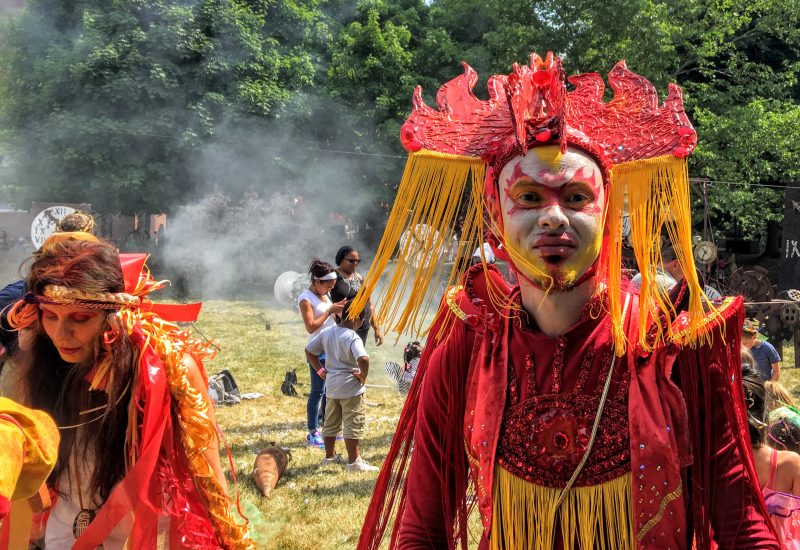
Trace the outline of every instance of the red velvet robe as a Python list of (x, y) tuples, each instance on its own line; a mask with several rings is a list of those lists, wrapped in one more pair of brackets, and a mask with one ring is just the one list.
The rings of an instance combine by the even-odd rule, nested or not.
[[(420, 382), (411, 464), (402, 493), (393, 539), (399, 548), (447, 548), (454, 540), (466, 541), (466, 494), (471, 476), (484, 529), (481, 546), (486, 548), (491, 531), (493, 480), (498, 461), (518, 477), (527, 474), (536, 484), (563, 487), (572, 472), (597, 408), (591, 404), (608, 371), (611, 348), (610, 323), (598, 300), (588, 305), (581, 320), (560, 338), (548, 338), (526, 323), (525, 317), (497, 315), (488, 308), (479, 272), (473, 270), (454, 303), (467, 317), (452, 324), (433, 350), (426, 350), (424, 382)], [(632, 346), (616, 362), (613, 383), (593, 452), (576, 485), (593, 485), (632, 470), (633, 525), (639, 549), (690, 548), (694, 538), (698, 548), (779, 548), (760, 495), (749, 445), (740, 379), (738, 335), (743, 313), (741, 299), (736, 299), (708, 324), (714, 343), (694, 349), (671, 347), (644, 354)], [(544, 399), (561, 411), (585, 411), (565, 423), (561, 417), (534, 435), (545, 449), (541, 465), (531, 461), (514, 436), (525, 428), (520, 415), (509, 414), (510, 406), (527, 402), (531, 413), (541, 412)], [(637, 327), (638, 296), (632, 295), (627, 327)], [(570, 451), (554, 454), (553, 441)], [(379, 480), (377, 492), (387, 486)]]

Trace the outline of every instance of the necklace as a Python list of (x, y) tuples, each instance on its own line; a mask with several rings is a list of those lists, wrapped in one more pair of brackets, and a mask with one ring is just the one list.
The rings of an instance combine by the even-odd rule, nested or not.
[(73, 463), (77, 485), (77, 490), (80, 509), (74, 520), (72, 530), (76, 541), (80, 538), (95, 518), (97, 512), (93, 509), (85, 508), (82, 497), (83, 487), (80, 472), (80, 467), (78, 463), (76, 453), (73, 453)]
[(342, 280), (347, 283), (348, 287), (348, 291), (347, 296), (352, 298), (351, 294), (357, 293), (360, 289), (361, 284), (361, 280), (355, 272), (348, 278), (342, 275)]
[[(555, 511), (559, 508), (567, 494), (574, 484), (577, 478), (584, 467), (592, 450), (595, 440), (609, 391), (610, 385), (612, 379), (617, 356), (615, 351), (612, 357), (611, 364), (604, 385), (603, 390), (593, 424), (587, 447), (578, 466), (575, 469), (567, 484), (561, 492), (555, 506)], [(621, 317), (623, 324), (627, 317), (627, 312), (630, 300), (630, 294), (626, 294)]]
[[(72, 425), (62, 426), (58, 426), (59, 430), (73, 429), (90, 424), (102, 418), (105, 413), (102, 413), (88, 421)], [(107, 408), (108, 404), (107, 404), (78, 412), (80, 417), (81, 416)], [(120, 396), (114, 404), (115, 408), (119, 404), (130, 386), (131, 381), (129, 380), (125, 387), (120, 394)]]

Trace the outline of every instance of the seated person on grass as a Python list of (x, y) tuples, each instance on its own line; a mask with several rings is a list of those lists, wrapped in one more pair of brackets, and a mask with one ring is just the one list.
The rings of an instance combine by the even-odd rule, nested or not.
[[(325, 381), (327, 397), (324, 426), (322, 431), (325, 447), (326, 457), (321, 464), (343, 464), (344, 460), (335, 451), (336, 436), (342, 428), (348, 459), (345, 469), (352, 471), (375, 471), (379, 469), (365, 462), (361, 456), (359, 442), (364, 436), (365, 414), (365, 383), (369, 368), (369, 358), (362, 341), (356, 332), (364, 323), (365, 314), (364, 310), (354, 319), (347, 318), (351, 302), (346, 303), (341, 316), (336, 317), (337, 325), (324, 328), (310, 339), (306, 347), (305, 352), (309, 363)], [(326, 366), (322, 366), (318, 356), (324, 353), (326, 357)]]

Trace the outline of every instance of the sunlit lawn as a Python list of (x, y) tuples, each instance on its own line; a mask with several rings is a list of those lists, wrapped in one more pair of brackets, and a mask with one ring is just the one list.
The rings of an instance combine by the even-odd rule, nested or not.
[[(231, 302), (211, 301), (205, 304), (196, 328), (206, 336), (217, 340), (220, 348), (217, 358), (206, 366), (210, 374), (226, 368), (233, 372), (242, 392), (261, 392), (265, 397), (218, 409), (218, 420), (226, 434), (238, 475), (243, 507), (252, 520), (254, 534), (261, 548), (302, 549), (351, 549), (355, 547), (377, 474), (345, 472), (340, 466), (319, 466), (324, 451), (305, 447), (306, 423), (305, 409), (309, 375), (303, 352), (307, 334), (297, 311), (272, 304), (263, 306), (255, 302)], [(376, 348), (371, 334), (366, 348), (372, 357), (368, 384), (391, 387), (367, 387), (367, 436), (363, 444), (363, 456), (369, 463), (379, 466), (386, 454), (404, 401), (382, 368), (386, 360), (402, 361), (403, 342), (388, 341), (380, 348)], [(255, 452), (271, 443), (291, 447), (293, 456), (287, 475), (280, 482), (269, 501), (261, 497), (251, 478)], [(286, 397), (279, 392), (285, 372), (296, 368), (300, 384), (297, 388), (300, 397)], [(265, 321), (270, 323), (270, 330), (265, 330)]]
[(782, 358), (782, 365), (780, 378), (780, 382), (789, 390), (796, 400), (800, 398), (800, 369), (794, 367), (794, 347), (793, 342), (783, 342), (783, 349), (778, 351)]

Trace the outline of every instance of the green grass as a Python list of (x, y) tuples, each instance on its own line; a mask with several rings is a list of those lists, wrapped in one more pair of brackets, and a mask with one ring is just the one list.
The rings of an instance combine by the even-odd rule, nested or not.
[(786, 387), (796, 400), (800, 397), (800, 368), (795, 368), (795, 356), (793, 343), (790, 341), (783, 343), (782, 349), (777, 349), (782, 358), (781, 365), (781, 370), (780, 381), (783, 386)]
[[(308, 391), (309, 374), (303, 351), (307, 336), (298, 311), (270, 304), (265, 307), (254, 302), (231, 302), (211, 301), (205, 303), (197, 327), (201, 333), (216, 340), (220, 348), (217, 357), (205, 366), (210, 375), (224, 368), (231, 370), (243, 392), (261, 392), (265, 397), (217, 410), (218, 421), (226, 435), (239, 479), (238, 487), (245, 512), (250, 518), (259, 548), (294, 549), (351, 549), (355, 547), (377, 474), (345, 472), (340, 466), (319, 466), (324, 451), (305, 447), (306, 423), (306, 395)], [(370, 357), (370, 372), (367, 384), (391, 387), (367, 387), (367, 434), (362, 445), (362, 454), (369, 463), (379, 466), (387, 453), (404, 401), (383, 369), (385, 360), (402, 361), (403, 339), (396, 344), (392, 338), (377, 349), (371, 332), (367, 347)], [(262, 498), (251, 478), (255, 452), (271, 443), (291, 447), (293, 457), (286, 476), (282, 478), (269, 500)], [(285, 372), (296, 368), (300, 384), (296, 387), (301, 397), (285, 397), (279, 391)], [(270, 330), (265, 330), (265, 321), (270, 323)], [(339, 451), (344, 454), (343, 444), (339, 443)]]

